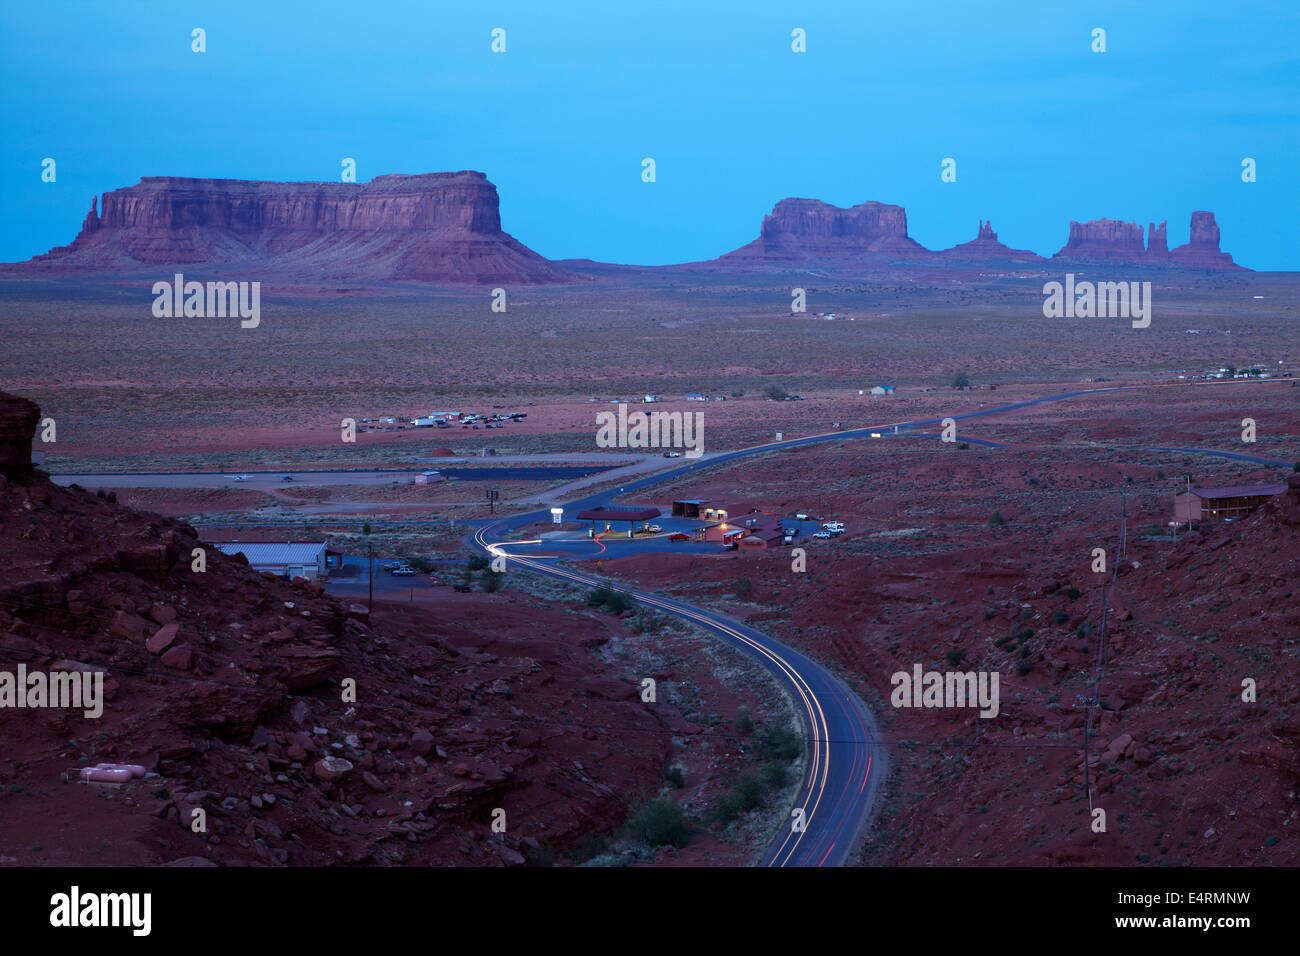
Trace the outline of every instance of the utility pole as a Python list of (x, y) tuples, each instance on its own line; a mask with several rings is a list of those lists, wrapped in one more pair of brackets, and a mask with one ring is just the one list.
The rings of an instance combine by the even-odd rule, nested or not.
[(486, 491), (486, 496), (490, 506), (490, 514), (494, 515), (494, 503), (499, 497), (499, 491), (495, 489), (490, 489)]
[(368, 613), (373, 613), (373, 583), (374, 577), (373, 573), (374, 563), (374, 548), (373, 543), (368, 543), (369, 565), (369, 584)]

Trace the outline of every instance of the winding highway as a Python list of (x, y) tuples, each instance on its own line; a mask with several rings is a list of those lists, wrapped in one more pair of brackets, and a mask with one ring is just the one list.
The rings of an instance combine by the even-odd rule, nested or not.
[[(609, 582), (559, 564), (561, 557), (519, 553), (516, 549), (542, 543), (504, 540), (510, 529), (549, 520), (548, 508), (492, 520), (468, 536), (467, 543), (485, 555), (504, 557), (512, 564), (585, 587), (610, 587), (634, 598), (638, 602), (697, 624), (721, 640), (751, 655), (774, 675), (796, 702), (806, 731), (806, 772), (793, 808), (761, 857), (763, 866), (819, 866), (844, 864), (874, 813), (877, 797), (888, 772), (888, 756), (873, 716), (855, 692), (823, 666), (768, 635), (722, 615), (675, 600)], [(618, 488), (565, 503), (566, 510), (608, 506), (616, 499), (660, 483), (743, 458), (828, 442), (886, 436), (933, 437), (917, 429), (942, 423), (941, 417), (836, 431), (715, 454), (631, 481)], [(1073, 391), (948, 416), (956, 421), (979, 418), (1082, 396), (1159, 387), (1151, 385), (1126, 385)], [(1146, 450), (1215, 455), (1239, 461), (1282, 466), (1288, 463), (1260, 457), (1205, 449), (1142, 448)], [(995, 447), (1001, 443), (958, 435), (956, 439)]]

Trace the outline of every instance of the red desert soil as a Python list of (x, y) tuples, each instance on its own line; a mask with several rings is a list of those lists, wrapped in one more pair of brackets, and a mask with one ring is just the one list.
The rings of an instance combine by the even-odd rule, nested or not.
[[(28, 465), (35, 406), (0, 393), (0, 671), (105, 671), (103, 716), (62, 709), (0, 709), (6, 760), (0, 771), (0, 862), (23, 864), (399, 864), (513, 865), (555, 861), (586, 838), (616, 830), (636, 801), (660, 791), (665, 763), (681, 755), (693, 794), (704, 795), (725, 785), (727, 739), (680, 753), (681, 743), (703, 733), (669, 698), (649, 708), (638, 699), (640, 675), (599, 649), (630, 640), (622, 620), (579, 613), (518, 594), (462, 594), (440, 589), (418, 605), (377, 603), (374, 615), (331, 599), (315, 582), (274, 580), (212, 550), (204, 573), (192, 571), (192, 551), (201, 544), (189, 525), (120, 506), (114, 499), (54, 485)], [(101, 762), (141, 763), (152, 775), (120, 786), (78, 783), (78, 769)], [(750, 850), (705, 834), (670, 861), (746, 862)], [(754, 694), (730, 694), (706, 674), (694, 691), (727, 713)], [(679, 654), (655, 676), (668, 683), (699, 676), (699, 662)], [(490, 832), (495, 808), (506, 810), (506, 834)], [(191, 831), (196, 808), (206, 813), (206, 834)], [(343, 700), (348, 679), (355, 681), (356, 701)]]
[[(843, 670), (879, 717), (897, 771), (862, 859), (876, 864), (1092, 864), (1294, 865), (1299, 861), (1300, 687), (1300, 474), (1289, 477), (1289, 489), (1243, 521), (1204, 527), (1174, 544), (1146, 535), (1150, 525), (1167, 521), (1179, 459), (1115, 465), (1106, 450), (1065, 449), (1050, 462), (1032, 448), (908, 453), (860, 443), (754, 463), (638, 496), (638, 501), (703, 496), (786, 514), (806, 509), (845, 521), (849, 533), (833, 542), (806, 541), (808, 572), (792, 573), (790, 547), (712, 556), (652, 555), (606, 560), (606, 572), (742, 617)], [(1002, 711), (991, 720), (969, 711), (891, 707), (891, 675), (919, 663), (927, 670), (998, 671)], [(1127, 551), (1119, 567), (1090, 747), (1095, 806), (1107, 811), (1107, 832), (1093, 833), (1084, 784), (1083, 726), (1097, 661), (1102, 598), (1110, 576), (1091, 572), (1091, 548), (1105, 547), (1113, 569), (1118, 549), (1120, 486), (1131, 478)], [(1198, 460), (1192, 466), (1207, 484), (1278, 480), (1277, 471)], [(1258, 685), (1254, 703), (1241, 698), (1247, 678)], [(741, 577), (753, 582), (743, 601), (734, 595)], [(1006, 524), (989, 524), (996, 508)], [(818, 475), (815, 489), (800, 478)]]

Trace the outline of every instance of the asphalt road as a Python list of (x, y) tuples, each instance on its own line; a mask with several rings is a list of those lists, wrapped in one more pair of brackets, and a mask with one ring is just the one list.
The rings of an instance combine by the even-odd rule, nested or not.
[[(794, 808), (803, 812), (804, 828), (797, 832), (791, 819), (783, 820), (777, 836), (762, 856), (764, 865), (822, 866), (843, 864), (873, 814), (878, 793), (887, 774), (888, 751), (879, 742), (875, 721), (859, 697), (827, 669), (764, 633), (707, 610), (631, 588), (613, 586), (645, 604), (692, 621), (756, 658), (791, 692), (800, 707), (806, 733), (807, 770)], [(628, 482), (619, 488), (566, 503), (568, 512), (609, 504), (649, 486), (702, 469), (760, 454), (849, 439), (885, 440), (891, 435), (928, 435), (918, 430), (940, 424), (945, 417), (968, 420), (1086, 395), (1143, 389), (1151, 386), (1117, 386), (1072, 391), (958, 414), (908, 422), (889, 423), (789, 440), (718, 454)], [(557, 565), (554, 559), (518, 556), (511, 549), (527, 543), (500, 540), (508, 529), (549, 519), (549, 511), (542, 510), (488, 521), (467, 539), (472, 546), (489, 555), (507, 555), (507, 562), (587, 587), (611, 586), (609, 582)], [(1282, 465), (1287, 463), (1237, 453), (1190, 449), (1149, 449), (1215, 455), (1237, 460)], [(995, 446), (999, 443), (959, 435), (957, 440)]]
[[(290, 489), (297, 486), (346, 485), (378, 486), (407, 483), (424, 471), (437, 470), (445, 477), (461, 481), (561, 480), (581, 478), (604, 470), (612, 466), (593, 463), (589, 465), (442, 467), (435, 469), (373, 471), (347, 471), (203, 472), (172, 473), (158, 472), (141, 472), (53, 475), (51, 481), (64, 486), (74, 483), (90, 488), (224, 488), (261, 490)], [(294, 481), (284, 482), (285, 475), (293, 475)], [(236, 475), (246, 476), (238, 481)]]

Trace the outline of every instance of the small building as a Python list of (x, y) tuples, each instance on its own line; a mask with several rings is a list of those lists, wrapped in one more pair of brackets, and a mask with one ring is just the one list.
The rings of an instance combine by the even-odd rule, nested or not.
[(784, 537), (782, 518), (752, 509), (747, 513), (728, 520), (724, 509), (714, 509), (715, 514), (721, 512), (723, 520), (704, 529), (703, 540), (712, 543), (720, 543), (726, 546), (742, 548), (763, 548), (779, 545)]
[(746, 532), (737, 544), (740, 550), (761, 549), (779, 546), (784, 541), (785, 533), (782, 520), (778, 516), (757, 512), (742, 517), (737, 523)]
[(708, 499), (681, 499), (673, 501), (671, 513), (673, 517), (683, 517), (697, 519), (701, 517), (701, 508), (706, 506), (710, 503)]
[(215, 542), (217, 548), (227, 555), (243, 554), (253, 569), (259, 571), (269, 571), (279, 576), (290, 578), (299, 577), (315, 580), (325, 575), (326, 563), (326, 545), (324, 541), (299, 543), (236, 542)]
[(685, 396), (687, 401), (698, 401), (702, 402), (708, 400), (707, 396), (699, 393), (689, 393)]
[(643, 399), (643, 403), (657, 403), (662, 400), (662, 396), (657, 394), (646, 394)]
[[(649, 521), (660, 516), (662, 512), (657, 508), (638, 508), (614, 509), (601, 507), (582, 511), (577, 514), (577, 520), (588, 520), (592, 522), (591, 536), (611, 531), (613, 524), (627, 522), (627, 537), (633, 537), (638, 521), (642, 531), (646, 530)], [(603, 529), (597, 532), (597, 524), (603, 524)]]
[(414, 483), (419, 484), (437, 483), (443, 480), (443, 476), (437, 470), (433, 470), (420, 473), (415, 476)]
[(870, 390), (870, 394), (874, 396), (880, 396), (893, 395), (896, 390), (896, 386), (884, 385), (877, 385)]
[(1175, 494), (1174, 520), (1180, 523), (1192, 521), (1234, 519), (1248, 515), (1270, 498), (1285, 491), (1287, 487), (1285, 483), (1271, 484), (1243, 485), (1209, 487), (1192, 487), (1189, 492)]

